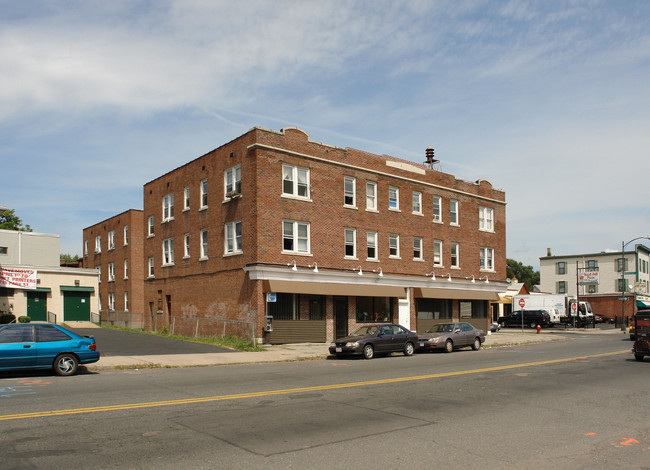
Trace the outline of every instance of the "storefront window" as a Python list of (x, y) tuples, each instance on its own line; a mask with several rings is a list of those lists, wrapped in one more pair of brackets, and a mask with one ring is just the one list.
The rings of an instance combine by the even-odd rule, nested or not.
[(471, 301), (460, 301), (460, 320), (475, 318), (473, 319), (486, 318), (487, 316), (487, 302), (480, 300), (475, 300)]
[(268, 302), (268, 314), (272, 316), (276, 320), (300, 320), (300, 294), (281, 293), (277, 293), (276, 302)]
[(417, 319), (432, 319), (436, 320), (443, 319), (452, 319), (451, 310), (451, 304), (449, 300), (441, 299), (416, 298)]
[(309, 320), (325, 320), (325, 296), (311, 295), (309, 298)]
[(387, 297), (356, 297), (356, 304), (357, 308), (356, 319), (357, 324), (358, 323), (391, 322), (392, 314), (392, 305), (391, 298)]

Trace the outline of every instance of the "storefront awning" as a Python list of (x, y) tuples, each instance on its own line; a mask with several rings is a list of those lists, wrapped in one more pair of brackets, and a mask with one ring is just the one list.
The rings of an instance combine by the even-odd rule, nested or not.
[(644, 301), (638, 299), (637, 298), (636, 303), (637, 308), (646, 309), (650, 308), (650, 302)]
[(94, 288), (92, 287), (78, 286), (60, 286), (60, 291), (64, 292), (65, 291), (87, 292), (94, 292)]
[(307, 282), (278, 280), (264, 280), (264, 292), (271, 292), (322, 295), (358, 296), (381, 297), (397, 297), (402, 298), (406, 296), (405, 288), (401, 287), (392, 286), (357, 284)]
[(419, 298), (455, 299), (464, 300), (487, 300), (496, 302), (499, 301), (499, 296), (497, 292), (482, 291), (474, 290), (448, 289), (434, 288), (414, 288), (414, 297)]

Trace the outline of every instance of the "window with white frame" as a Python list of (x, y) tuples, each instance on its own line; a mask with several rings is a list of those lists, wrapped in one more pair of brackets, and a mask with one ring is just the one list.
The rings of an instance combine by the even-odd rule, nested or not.
[(113, 250), (115, 247), (115, 232), (116, 231), (112, 230), (108, 232), (108, 250)]
[(187, 186), (184, 189), (183, 209), (184, 211), (190, 209), (190, 188), (191, 187)]
[(494, 231), (493, 210), (492, 208), (484, 207), (479, 207), (479, 230), (484, 231)]
[(443, 242), (440, 240), (434, 240), (434, 249), (433, 254), (434, 258), (433, 265), (438, 267), (442, 267), (443, 265), (442, 256)]
[(95, 253), (101, 253), (101, 235), (97, 235), (95, 238)]
[(377, 210), (377, 183), (369, 181), (366, 184), (366, 210), (375, 211)]
[(124, 246), (127, 246), (129, 241), (128, 234), (128, 225), (125, 225), (123, 229), (123, 234)]
[(434, 196), (433, 199), (433, 221), (436, 222), (442, 222), (441, 202), (442, 202), (440, 196)]
[(163, 246), (162, 244), (163, 252), (163, 266), (174, 265), (174, 238), (170, 238), (163, 240)]
[(310, 253), (310, 224), (305, 222), (283, 220), (283, 251), (287, 252), (302, 253)]
[(190, 256), (190, 235), (191, 234), (188, 233), (184, 234), (184, 258), (189, 258)]
[(153, 278), (154, 276), (154, 259), (153, 257), (149, 257), (148, 260), (148, 276), (149, 278)]
[(453, 225), (459, 225), (459, 216), (458, 212), (459, 208), (459, 204), (457, 200), (450, 200), (450, 224)]
[(200, 259), (207, 259), (208, 257), (208, 233), (206, 229), (202, 229), (200, 233), (201, 246), (200, 255)]
[(108, 263), (108, 282), (112, 282), (115, 281), (115, 274), (114, 263), (110, 262), (112, 263)]
[(356, 229), (350, 228), (345, 228), (344, 232), (345, 254), (345, 258), (356, 258)]
[(126, 290), (124, 293), (124, 311), (129, 311), (128, 293)]
[(85, 257), (88, 253), (88, 240), (84, 240), (84, 255)]
[(389, 257), (391, 257), (395, 258), (400, 256), (399, 247), (399, 235), (395, 234), (390, 234), (389, 237)]
[(97, 265), (99, 266), (95, 266), (95, 268), (98, 272), (98, 283), (102, 284), (101, 283), (101, 275), (102, 271), (101, 269), (101, 265)]
[(208, 181), (207, 179), (203, 179), (200, 183), (200, 209), (204, 209), (207, 208), (208, 204), (207, 196), (208, 190)]
[(421, 237), (414, 237), (413, 240), (413, 259), (416, 260), (423, 260), (423, 252), (422, 245), (423, 247), (423, 242)]
[(113, 293), (108, 293), (108, 310), (113, 311), (115, 310), (115, 294)]
[(310, 180), (309, 169), (291, 165), (283, 164), (282, 168), (283, 188), (283, 194), (308, 199), (309, 197), (309, 188)]
[(396, 187), (390, 186), (389, 189), (389, 209), (394, 210), (399, 210), (399, 189)]
[(493, 248), (481, 247), (480, 250), (480, 270), (494, 271), (494, 252)]
[(451, 259), (451, 267), (454, 268), (458, 268), (460, 267), (459, 258), (459, 244), (455, 242), (450, 243)]
[(367, 231), (367, 259), (372, 260), (377, 260), (378, 258), (377, 235), (377, 231)]
[(125, 280), (128, 279), (128, 259), (124, 259), (124, 278)]
[(172, 221), (174, 217), (174, 197), (173, 193), (165, 195), (162, 199), (162, 222)]
[(356, 178), (348, 176), (344, 176), (344, 206), (351, 207), (356, 207)]
[(148, 237), (150, 237), (154, 236), (154, 218), (153, 216), (149, 216), (148, 219)]
[(422, 193), (417, 191), (413, 191), (412, 202), (412, 213), (414, 214), (421, 215), (422, 213)]
[(224, 189), (226, 198), (230, 198), (236, 195), (241, 194), (241, 165), (237, 165), (224, 171)]
[(242, 253), (242, 226), (241, 221), (238, 221), (225, 224), (225, 253), (227, 254)]

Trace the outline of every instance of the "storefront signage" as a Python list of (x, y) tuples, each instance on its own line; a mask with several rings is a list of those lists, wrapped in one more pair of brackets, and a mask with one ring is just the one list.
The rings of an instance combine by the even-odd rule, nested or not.
[(35, 290), (37, 286), (37, 271), (32, 269), (6, 268), (0, 267), (0, 287), (10, 288), (27, 289)]
[(599, 271), (582, 271), (584, 272), (579, 272), (578, 277), (578, 283), (581, 285), (588, 285), (599, 284)]
[(267, 292), (267, 302), (276, 302), (277, 300), (277, 294), (274, 292)]

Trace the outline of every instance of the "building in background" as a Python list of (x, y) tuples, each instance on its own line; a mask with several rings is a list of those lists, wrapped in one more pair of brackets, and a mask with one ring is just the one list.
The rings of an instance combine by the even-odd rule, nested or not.
[(8, 230), (0, 230), (0, 313), (11, 313), (17, 317), (28, 316), (34, 321), (49, 321), (55, 323), (66, 321), (91, 321), (91, 312), (98, 312), (97, 300), (98, 278), (96, 270), (64, 267), (60, 267), (60, 236), (56, 235)]
[(554, 294), (565, 294), (574, 297), (578, 294), (582, 300), (588, 300), (595, 314), (601, 314), (611, 318), (632, 317), (638, 308), (650, 308), (650, 248), (638, 243), (631, 251), (605, 251), (600, 253), (552, 256), (549, 248), (546, 257), (540, 257), (540, 290)]

